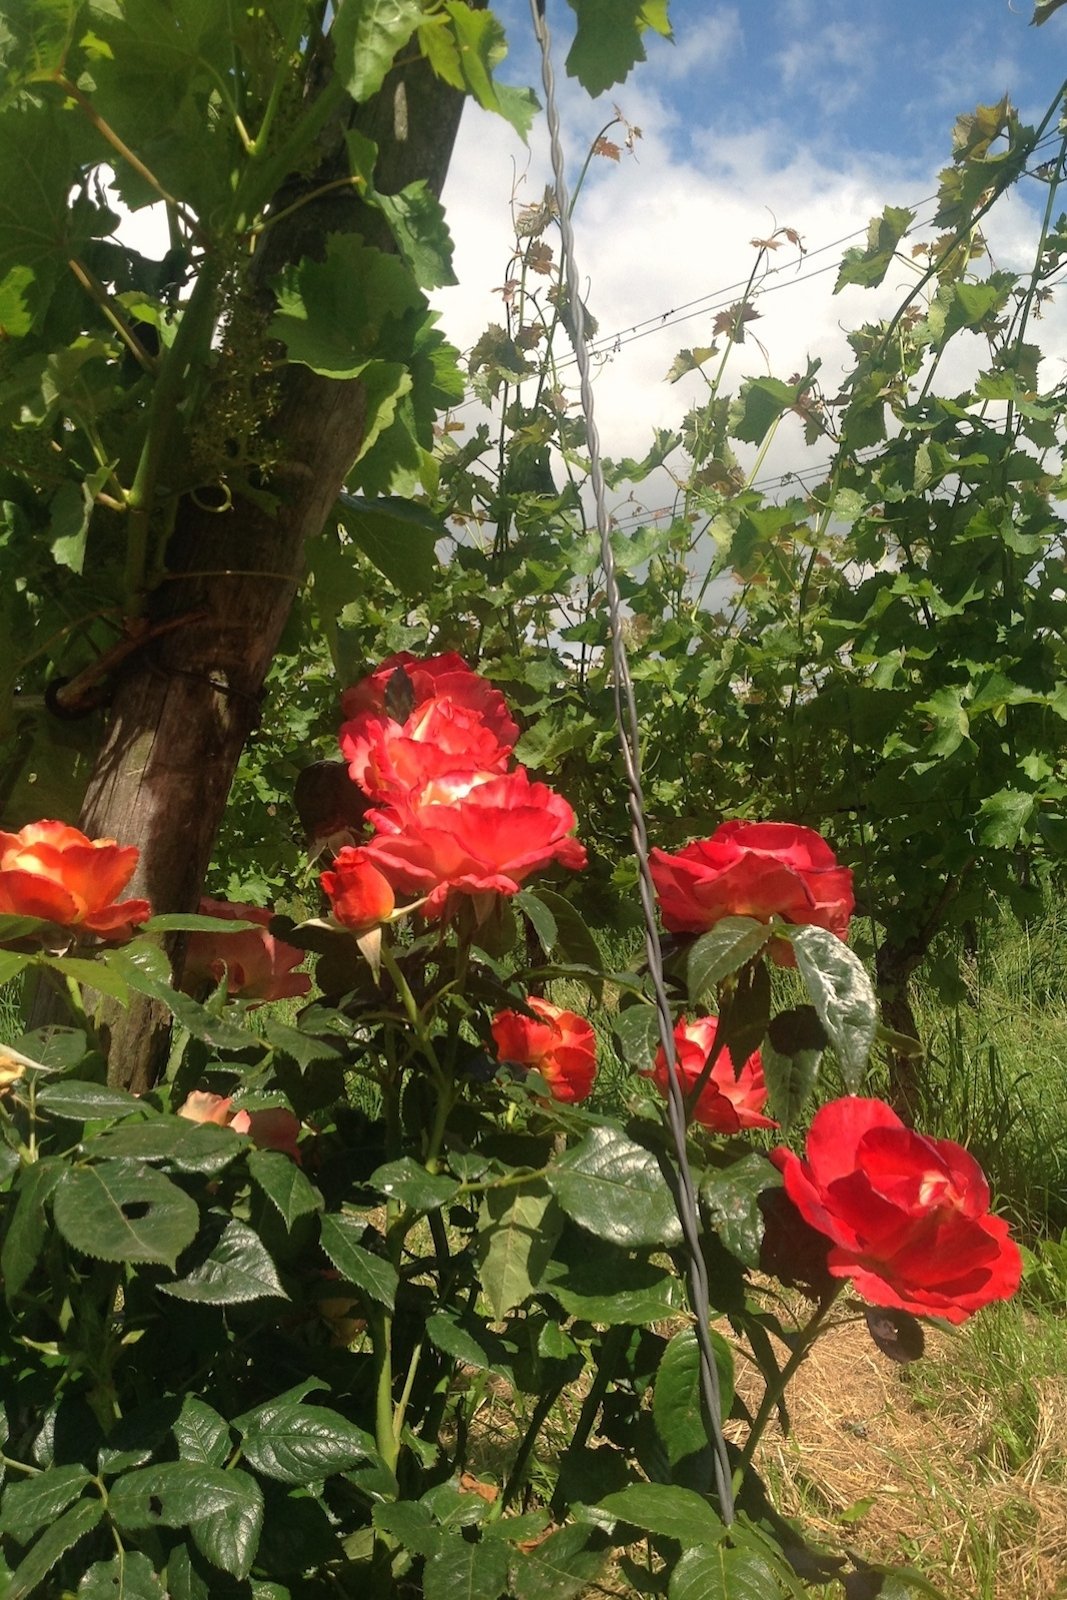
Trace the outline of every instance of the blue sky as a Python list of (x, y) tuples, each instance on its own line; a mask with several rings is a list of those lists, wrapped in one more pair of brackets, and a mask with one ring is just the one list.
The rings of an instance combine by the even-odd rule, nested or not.
[[(830, 392), (847, 359), (845, 329), (889, 312), (909, 286), (909, 267), (893, 268), (882, 291), (831, 292), (846, 235), (859, 243), (869, 220), (887, 204), (910, 205), (934, 194), (939, 169), (951, 160), (951, 134), (956, 115), (1009, 94), (1027, 120), (1039, 121), (1067, 73), (1067, 6), (1040, 29), (1030, 26), (1030, 0), (918, 0), (671, 0), (674, 44), (647, 34), (647, 58), (624, 84), (591, 102), (561, 71), (573, 20), (565, 0), (548, 0), (569, 170), (573, 178), (589, 141), (617, 105), (644, 132), (631, 158), (594, 164), (576, 212), (579, 263), (601, 334), (624, 334), (597, 382), (598, 419), (609, 455), (644, 454), (655, 426), (674, 426), (699, 394), (697, 379), (670, 386), (664, 376), (680, 347), (711, 343), (711, 313), (749, 275), (753, 240), (777, 225), (798, 229), (808, 254), (780, 251), (759, 303), (758, 339), (739, 350), (730, 381), (767, 371), (786, 378), (818, 355)], [(503, 321), (499, 291), (510, 255), (510, 205), (540, 198), (549, 171), (543, 118), (536, 123), (527, 150), (498, 120), (476, 110), (466, 111), (444, 198), (455, 242), (459, 287), (439, 295), (446, 330), (460, 347), (469, 347), (488, 323)], [(1029, 179), (995, 211), (988, 230), (996, 265), (1026, 271), (1046, 190)], [(530, 83), (537, 73), (527, 0), (496, 0), (513, 48), (501, 76)], [(1042, 343), (1059, 377), (1067, 351), (1067, 319), (1053, 307), (1045, 318)], [(775, 443), (774, 471), (798, 470), (805, 452), (786, 427)], [(933, 237), (930, 203), (920, 207), (913, 240)]]

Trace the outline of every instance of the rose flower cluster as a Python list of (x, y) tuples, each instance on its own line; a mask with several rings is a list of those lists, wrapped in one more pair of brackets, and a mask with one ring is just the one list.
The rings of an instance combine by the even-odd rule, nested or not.
[(419, 661), (406, 652), (394, 656), (343, 695), (340, 743), (352, 779), (375, 804), (366, 815), (374, 834), (367, 843), (342, 848), (321, 880), (336, 920), (359, 934), (391, 918), (401, 896), (427, 920), (451, 917), (461, 897), (471, 897), (480, 916), (490, 908), (490, 897), (515, 894), (530, 874), (555, 862), (572, 869), (585, 866), (586, 850), (572, 837), (576, 819), (568, 803), (546, 785), (532, 781), (524, 768), (510, 765), (518, 731), (502, 695), (453, 652)]
[[(857, 1292), (877, 1306), (960, 1322), (985, 1305), (1016, 1292), (1023, 1263), (1005, 1222), (989, 1213), (990, 1194), (980, 1167), (960, 1145), (913, 1132), (883, 1101), (847, 1096), (824, 1105), (814, 1116), (803, 1159), (782, 1146), (770, 1153), (784, 1180), (784, 1193), (769, 1196), (764, 1259), (784, 1279), (829, 1293), (835, 1280), (850, 1279)], [(729, 916), (822, 927), (845, 941), (854, 904), (851, 876), (817, 833), (794, 824), (730, 821), (708, 838), (673, 853), (653, 849), (650, 865), (664, 923), (670, 932), (697, 935)], [(719, 1052), (691, 1111), (693, 1119), (718, 1132), (776, 1125), (760, 1114), (768, 1096), (758, 1051), (736, 1070), (726, 1050)], [(676, 1074), (689, 1097), (715, 1049), (715, 1019), (705, 1018), (675, 1028)], [(796, 964), (789, 942), (779, 938), (768, 945), (769, 956), (780, 966)], [(661, 1048), (650, 1076), (665, 1095), (668, 1084), (666, 1056)]]

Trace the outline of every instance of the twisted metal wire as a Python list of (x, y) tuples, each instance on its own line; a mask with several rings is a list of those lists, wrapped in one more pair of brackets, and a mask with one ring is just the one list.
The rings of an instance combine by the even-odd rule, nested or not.
[(710, 1301), (706, 1266), (700, 1242), (700, 1222), (696, 1190), (688, 1159), (685, 1095), (676, 1067), (673, 1024), (666, 992), (651, 873), (640, 770), (639, 722), (622, 630), (621, 600), (610, 537), (599, 437), (595, 422), (589, 359), (584, 336), (584, 310), (580, 296), (551, 54), (551, 40), (543, 0), (530, 0), (534, 31), (540, 48), (551, 159), (559, 216), (564, 276), (587, 435), (591, 477), (609, 616), (616, 720), (627, 785), (632, 837), (639, 868), (639, 892), (644, 917), (646, 955), (655, 998), (660, 1039), (666, 1057), (668, 1090), (667, 1115), (679, 1167), (674, 1197), (688, 1256), (689, 1301), (695, 1320), (700, 1360), (700, 1386), (705, 1425), (712, 1451), (716, 1488), (723, 1521), (731, 1523), (734, 1513), (731, 1469), (722, 1428), (721, 1392), (710, 1334)]

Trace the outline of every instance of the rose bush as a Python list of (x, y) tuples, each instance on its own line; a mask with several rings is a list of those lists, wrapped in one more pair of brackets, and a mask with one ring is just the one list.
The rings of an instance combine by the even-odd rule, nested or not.
[[(726, 916), (744, 916), (767, 922), (775, 915), (792, 924), (821, 926), (844, 941), (854, 904), (851, 870), (839, 866), (828, 844), (813, 830), (787, 823), (730, 821), (721, 825), (708, 839), (695, 842), (674, 853), (653, 848), (650, 863), (664, 924), (671, 933), (702, 933)], [(794, 965), (794, 956), (785, 940), (771, 945), (771, 956), (781, 965)]]
[(1004, 1220), (989, 1213), (989, 1189), (979, 1165), (960, 1145), (914, 1132), (882, 1101), (849, 1096), (824, 1105), (813, 1118), (803, 1159), (781, 1146), (771, 1156), (783, 1174), (785, 1191), (806, 1222), (833, 1241), (826, 1264), (831, 1275), (852, 1280), (857, 1291), (874, 1304), (960, 1323), (981, 1307), (1012, 1295), (1020, 1283), (1022, 1259)]
[(258, 927), (229, 933), (191, 932), (188, 937), (181, 981), (182, 990), (195, 995), (219, 983), (225, 974), (229, 997), (261, 1002), (306, 996), (312, 987), (309, 975), (293, 971), (304, 959), (304, 952), (272, 936), (268, 930), (273, 913), (266, 909), (204, 897), (199, 906), (200, 914), (226, 921), (250, 921)]
[[(692, 1119), (717, 1132), (732, 1134), (743, 1128), (779, 1126), (775, 1121), (762, 1114), (768, 1098), (760, 1053), (755, 1051), (736, 1069), (728, 1048), (720, 1050), (692, 1111)], [(687, 1022), (683, 1017), (674, 1028), (675, 1068), (687, 1097), (692, 1092), (715, 1046), (717, 1035), (717, 1019), (709, 1016)], [(668, 1072), (665, 1052), (660, 1045), (650, 1076), (665, 1097), (668, 1091)]]
[(427, 785), (399, 806), (368, 813), (377, 833), (365, 847), (366, 858), (398, 889), (426, 900), (421, 913), (432, 920), (446, 914), (455, 896), (514, 895), (528, 875), (554, 862), (575, 870), (586, 865), (586, 849), (571, 836), (577, 821), (567, 800), (542, 783), (532, 782), (523, 767), (509, 774), (459, 773)]
[(121, 846), (111, 839), (90, 839), (76, 828), (56, 820), (42, 820), (24, 826), (18, 833), (0, 832), (0, 914), (40, 918), (66, 928), (83, 929), (113, 943), (131, 938), (134, 926), (149, 919), (152, 910), (147, 899), (116, 900), (135, 870), (139, 853), (134, 846)]
[(553, 1098), (565, 1103), (584, 1101), (591, 1094), (596, 1074), (596, 1040), (592, 1025), (584, 1018), (536, 996), (529, 996), (525, 1002), (535, 1017), (512, 1010), (498, 1011), (492, 1019), (491, 1029), (500, 1062), (538, 1071), (548, 1084)]

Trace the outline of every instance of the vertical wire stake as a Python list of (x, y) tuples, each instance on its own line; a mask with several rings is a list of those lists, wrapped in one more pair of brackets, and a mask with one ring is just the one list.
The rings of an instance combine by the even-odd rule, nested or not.
[(560, 227), (565, 285), (587, 437), (591, 476), (609, 616), (616, 720), (627, 783), (632, 838), (639, 869), (639, 890), (645, 925), (645, 949), (655, 997), (660, 1038), (666, 1058), (668, 1090), (667, 1117), (679, 1166), (674, 1198), (687, 1250), (689, 1299), (695, 1322), (700, 1358), (700, 1388), (706, 1433), (711, 1444), (717, 1492), (722, 1519), (728, 1524), (734, 1519), (732, 1476), (722, 1425), (721, 1393), (710, 1333), (710, 1302), (706, 1266), (701, 1246), (698, 1202), (687, 1153), (687, 1123), (684, 1092), (677, 1072), (672, 1020), (665, 986), (651, 875), (640, 771), (639, 723), (622, 630), (621, 601), (609, 532), (606, 497), (579, 286), (552, 65), (550, 33), (544, 11), (545, 0), (530, 0), (534, 31), (540, 47), (547, 124)]

